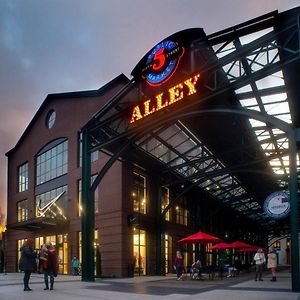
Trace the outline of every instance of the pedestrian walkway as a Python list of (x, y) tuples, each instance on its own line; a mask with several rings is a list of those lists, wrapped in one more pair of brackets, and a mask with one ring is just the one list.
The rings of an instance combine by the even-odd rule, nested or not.
[(156, 276), (127, 278), (105, 279), (96, 279), (94, 283), (86, 282), (82, 282), (80, 276), (71, 276), (61, 275), (57, 277), (53, 291), (44, 291), (43, 279), (43, 275), (39, 274), (32, 274), (30, 285), (33, 291), (24, 293), (22, 285), (23, 274), (19, 273), (0, 274), (0, 300), (7, 300), (25, 299), (36, 300), (48, 300), (55, 298), (61, 300), (74, 300), (87, 299), (91, 300), (95, 299), (100, 300), (118, 300), (123, 299), (134, 300), (141, 299), (145, 300), (156, 299), (168, 299), (177, 300), (181, 299), (198, 300), (258, 300), (300, 300), (300, 294), (291, 292), (291, 274), (287, 271), (283, 271), (278, 274), (278, 282), (270, 282), (271, 277), (269, 274), (263, 277), (264, 281), (254, 281), (252, 273), (243, 274), (235, 278), (227, 278), (211, 280), (192, 280), (188, 277), (181, 281), (176, 281), (175, 275), (162, 277)]

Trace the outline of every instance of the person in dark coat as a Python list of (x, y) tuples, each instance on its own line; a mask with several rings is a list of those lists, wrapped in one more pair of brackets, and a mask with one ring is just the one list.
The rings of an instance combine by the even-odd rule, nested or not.
[(24, 276), (23, 280), (24, 284), (24, 291), (29, 291), (33, 290), (29, 287), (29, 281), (31, 273), (35, 270), (36, 256), (36, 255), (33, 249), (33, 240), (31, 239), (26, 239), (28, 240), (23, 243), (23, 245), (20, 249), (21, 253), (21, 257), (19, 263), (19, 269), (24, 272)]
[(50, 277), (50, 290), (53, 290), (54, 288), (54, 277), (56, 277), (57, 276), (58, 268), (57, 266), (58, 264), (57, 254), (55, 249), (52, 245), (50, 241), (47, 241), (45, 245), (47, 250), (47, 263), (43, 266), (44, 276), (45, 286), (44, 290), (49, 290), (49, 284), (48, 277)]

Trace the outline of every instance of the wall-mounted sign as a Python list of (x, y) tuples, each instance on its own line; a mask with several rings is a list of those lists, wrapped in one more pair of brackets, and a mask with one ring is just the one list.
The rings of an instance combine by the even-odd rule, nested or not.
[(157, 86), (162, 84), (166, 82), (172, 75), (175, 71), (184, 52), (184, 48), (179, 46), (176, 42), (169, 40), (165, 40), (156, 45), (153, 50), (149, 54), (146, 62), (146, 66), (142, 70), (142, 75), (144, 79), (145, 77), (146, 82), (152, 86)]
[(278, 219), (286, 217), (289, 213), (290, 211), (290, 207), (289, 196), (286, 192), (280, 191), (279, 192), (275, 192), (268, 196), (265, 201), (264, 204), (264, 210), (267, 215), (271, 218)]
[(158, 93), (153, 99), (148, 99), (139, 105), (135, 106), (132, 110), (130, 120), (131, 124), (148, 116), (168, 106), (172, 105), (177, 102), (183, 100), (192, 95), (196, 94), (197, 92), (196, 84), (201, 74), (197, 74), (178, 84), (172, 87), (165, 92)]

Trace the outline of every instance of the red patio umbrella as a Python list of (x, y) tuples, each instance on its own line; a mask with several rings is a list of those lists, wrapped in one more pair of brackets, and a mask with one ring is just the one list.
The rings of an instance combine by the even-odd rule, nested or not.
[(255, 252), (260, 248), (258, 247), (248, 247), (246, 248), (240, 248), (236, 250), (239, 252)]
[(200, 231), (200, 232), (193, 234), (182, 239), (177, 242), (182, 244), (185, 243), (193, 244), (194, 243), (211, 243), (216, 242), (216, 243), (221, 241), (221, 239), (215, 236)]
[(228, 249), (230, 248), (230, 245), (226, 243), (222, 243), (224, 242), (220, 243), (219, 243), (211, 247), (211, 250)]
[(230, 248), (236, 249), (243, 248), (250, 248), (254, 247), (254, 246), (244, 242), (239, 241), (235, 241), (237, 242), (234, 242), (228, 245), (230, 245)]

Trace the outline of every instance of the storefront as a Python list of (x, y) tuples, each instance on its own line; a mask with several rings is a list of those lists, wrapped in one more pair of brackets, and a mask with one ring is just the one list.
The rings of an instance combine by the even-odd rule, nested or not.
[[(292, 97), (286, 97), (286, 90), (293, 92), (297, 89), (289, 80), (277, 82), (274, 78), (289, 77), (287, 65), (296, 60), (294, 35), (289, 37), (286, 20), (296, 26), (296, 10), (280, 14), (272, 13), (208, 36), (202, 29), (187, 29), (172, 35), (155, 45), (141, 60), (133, 70), (131, 80), (122, 74), (98, 90), (48, 95), (15, 147), (8, 152), (8, 196), (7, 267), (9, 271), (17, 271), (18, 250), (24, 239), (34, 237), (36, 250), (48, 239), (56, 245), (60, 259), (60, 274), (71, 273), (71, 259), (75, 254), (81, 260), (83, 280), (93, 280), (94, 276), (125, 276), (162, 275), (172, 272), (176, 250), (182, 250), (186, 267), (201, 256), (202, 264), (218, 265), (218, 258), (211, 250), (211, 245), (178, 245), (177, 241), (188, 234), (201, 230), (214, 234), (227, 241), (243, 240), (253, 244), (267, 245), (269, 236), (290, 231), (289, 222), (285, 219), (278, 222), (268, 218), (262, 210), (263, 201), (275, 189), (287, 189), (288, 178), (277, 174), (287, 173), (286, 154), (288, 150), (285, 120), (292, 122), (298, 119), (287, 108), (289, 104), (296, 105)], [(284, 47), (293, 49), (286, 58), (281, 47), (283, 40), (287, 41)], [(271, 115), (273, 108), (280, 106), (280, 111)]]

